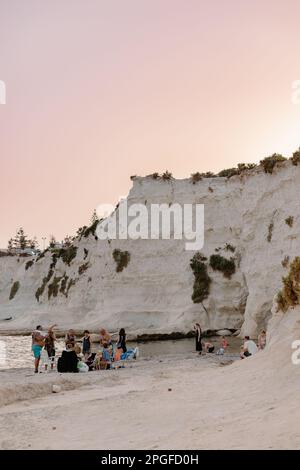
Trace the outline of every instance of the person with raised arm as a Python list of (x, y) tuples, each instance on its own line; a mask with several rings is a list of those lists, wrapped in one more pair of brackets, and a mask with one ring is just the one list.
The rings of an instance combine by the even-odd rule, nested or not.
[(45, 331), (42, 326), (43, 325), (38, 325), (36, 328), (32, 333), (32, 350), (34, 357), (35, 374), (36, 373), (38, 373), (39, 364), (40, 362), (41, 352), (43, 348), (45, 345), (45, 339), (48, 335), (50, 333), (48, 332), (54, 330), (52, 329), (56, 326), (55, 324), (51, 326)]

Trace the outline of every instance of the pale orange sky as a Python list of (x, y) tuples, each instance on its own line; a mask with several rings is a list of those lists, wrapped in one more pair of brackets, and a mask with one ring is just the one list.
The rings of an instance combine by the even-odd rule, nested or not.
[(7, 84), (7, 105), (0, 105), (0, 211), (1, 215), (0, 246), (4, 248), (18, 226), (23, 226), (30, 236), (47, 237), (53, 232), (58, 239), (74, 233), (79, 226), (88, 223), (93, 209), (101, 203), (115, 203), (120, 196), (126, 195), (131, 185), (129, 177), (133, 174), (143, 175), (168, 169), (177, 177), (185, 177), (196, 171), (218, 171), (241, 162), (256, 162), (275, 151), (289, 155), (300, 145), (300, 107), (291, 103), (291, 83), (300, 78), (299, 31), (300, 2), (296, 0), (209, 0), (43, 0), (0, 0), (0, 79)]

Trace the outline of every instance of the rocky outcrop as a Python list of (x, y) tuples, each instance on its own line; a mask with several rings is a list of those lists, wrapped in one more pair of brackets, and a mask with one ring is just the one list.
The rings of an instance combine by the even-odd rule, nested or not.
[[(209, 296), (202, 303), (194, 303), (192, 299), (194, 276), (189, 263), (194, 253), (186, 250), (184, 240), (97, 240), (92, 232), (74, 243), (77, 248), (74, 258), (70, 260), (58, 257), (53, 267), (53, 255), (49, 252), (25, 269), (28, 258), (0, 257), (0, 329), (30, 328), (38, 323), (58, 323), (61, 329), (71, 326), (78, 328), (88, 327), (92, 330), (104, 326), (114, 331), (123, 326), (136, 334), (163, 334), (190, 331), (193, 322), (198, 321), (208, 330), (228, 329), (233, 330), (242, 328), (242, 332), (253, 336), (259, 328), (265, 327), (271, 314), (272, 300), (281, 285), (281, 278), (286, 272), (289, 261), (299, 254), (300, 222), (300, 205), (298, 194), (300, 183), (300, 168), (286, 161), (269, 174), (259, 169), (229, 178), (205, 178), (193, 184), (192, 179), (166, 181), (149, 177), (134, 179), (132, 188), (128, 196), (128, 204), (141, 203), (148, 206), (153, 203), (202, 203), (205, 207), (205, 242), (201, 253), (207, 258), (217, 253), (228, 259), (233, 257), (236, 269), (230, 279), (221, 272), (212, 270), (207, 260), (207, 273), (211, 279)], [(117, 272), (113, 250), (127, 251), (130, 255), (126, 266)], [(20, 285), (13, 299), (9, 300), (11, 289), (16, 280)], [(285, 222), (289, 217), (293, 217), (292, 223)]]

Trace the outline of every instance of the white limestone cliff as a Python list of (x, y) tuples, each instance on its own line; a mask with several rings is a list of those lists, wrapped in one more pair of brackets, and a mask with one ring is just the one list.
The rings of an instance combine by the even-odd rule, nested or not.
[[(194, 276), (189, 264), (194, 252), (186, 251), (184, 240), (125, 240), (99, 241), (91, 234), (74, 243), (78, 248), (76, 256), (69, 266), (60, 258), (57, 262), (53, 275), (38, 303), (35, 294), (48, 272), (52, 260), (49, 252), (25, 271), (25, 266), (30, 258), (0, 257), (0, 329), (13, 330), (31, 328), (37, 324), (57, 323), (61, 329), (72, 327), (95, 330), (102, 326), (114, 331), (123, 326), (132, 333), (141, 334), (181, 332), (186, 333), (191, 330), (193, 322), (199, 321), (205, 329), (242, 329), (242, 333), (255, 335), (258, 329), (265, 327), (271, 314), (273, 297), (281, 286), (281, 279), (288, 269), (281, 264), (287, 256), (291, 260), (300, 253), (300, 204), (298, 195), (300, 186), (300, 168), (286, 161), (274, 169), (273, 174), (266, 174), (261, 168), (230, 178), (205, 178), (193, 185), (191, 179), (163, 181), (150, 178), (135, 178), (128, 199), (128, 205), (136, 202), (148, 205), (155, 203), (203, 203), (205, 207), (205, 242), (201, 253), (207, 257), (217, 252), (227, 258), (235, 256), (236, 272), (230, 279), (208, 267), (208, 273), (212, 280), (209, 297), (204, 301), (205, 311), (201, 305), (192, 302)], [(65, 275), (74, 280), (67, 297), (61, 292), (48, 300), (48, 287), (55, 277), (61, 277)], [(121, 272), (116, 272), (116, 264), (112, 255), (114, 248), (130, 252), (130, 260), (127, 267)], [(9, 300), (11, 287), (17, 280), (20, 286), (14, 298)], [(81, 274), (77, 271), (85, 262), (89, 267)], [(225, 250), (226, 243), (236, 248), (234, 253)], [(292, 227), (284, 221), (289, 217), (293, 217)]]

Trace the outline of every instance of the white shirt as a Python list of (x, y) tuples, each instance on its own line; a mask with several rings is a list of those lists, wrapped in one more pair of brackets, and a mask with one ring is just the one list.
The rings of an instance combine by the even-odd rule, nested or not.
[(248, 350), (248, 351), (251, 355), (255, 355), (257, 353), (258, 349), (256, 343), (252, 340), (246, 340), (244, 344), (244, 348)]
[(48, 332), (43, 331), (39, 330), (36, 330), (37, 334), (38, 333), (43, 337), (44, 337), (48, 336)]

